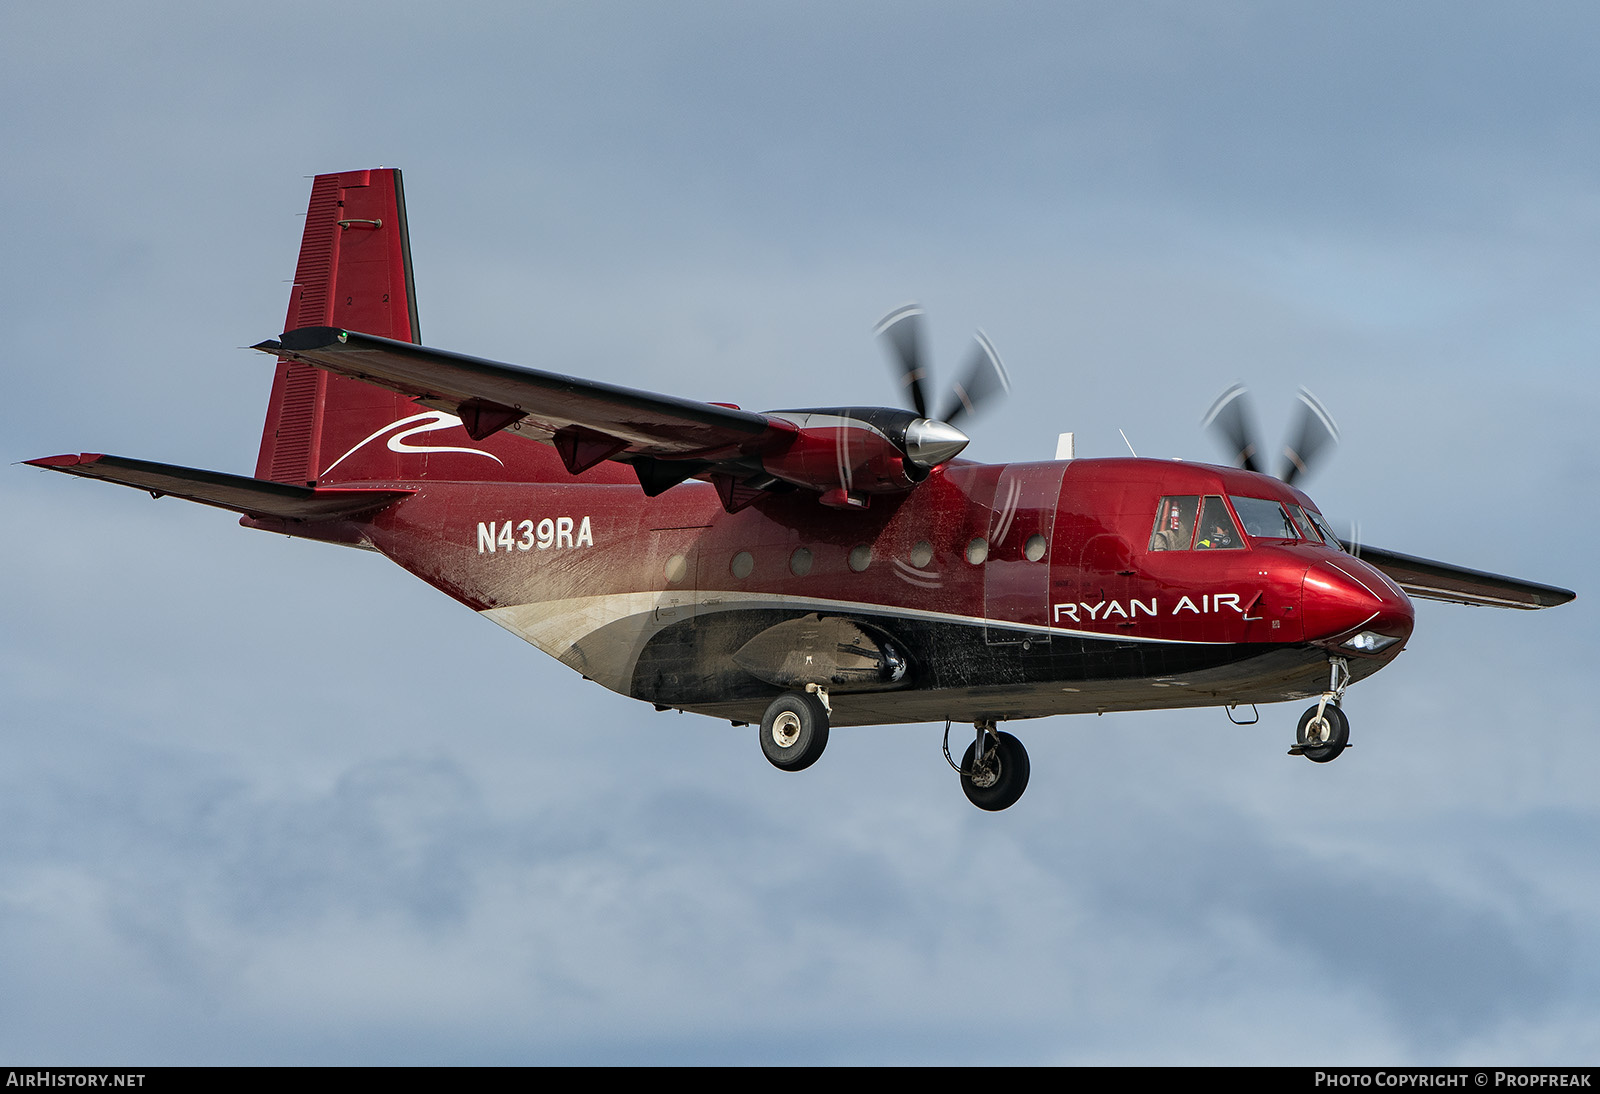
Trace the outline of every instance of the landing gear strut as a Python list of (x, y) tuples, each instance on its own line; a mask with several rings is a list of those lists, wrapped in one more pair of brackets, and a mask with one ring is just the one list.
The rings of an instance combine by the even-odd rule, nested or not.
[(1339, 705), (1344, 691), (1351, 681), (1351, 675), (1345, 658), (1333, 657), (1330, 661), (1330, 688), (1322, 694), (1317, 705), (1307, 709), (1301, 717), (1297, 729), (1296, 745), (1290, 749), (1290, 755), (1302, 755), (1313, 762), (1326, 763), (1336, 759), (1348, 745), (1349, 724)]
[[(1028, 756), (1021, 742), (1014, 736), (996, 730), (994, 719), (975, 723), (976, 734), (974, 742), (967, 748), (958, 770), (963, 791), (974, 805), (987, 811), (1003, 810), (1014, 804), (1026, 789), (1030, 772)], [(947, 722), (945, 750), (946, 760), (950, 761)]]
[(774, 700), (763, 717), (759, 733), (760, 744), (766, 757), (774, 766), (786, 771), (799, 771), (811, 766), (822, 754), (827, 744), (829, 728), (829, 707), (826, 690), (809, 684), (806, 692), (789, 692)]

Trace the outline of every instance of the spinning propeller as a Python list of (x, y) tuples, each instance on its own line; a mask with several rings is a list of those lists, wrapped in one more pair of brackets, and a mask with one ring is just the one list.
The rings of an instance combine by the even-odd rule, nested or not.
[(960, 380), (954, 385), (947, 411), (938, 418), (930, 417), (927, 391), (929, 376), (922, 347), (923, 308), (909, 303), (893, 311), (877, 324), (873, 332), (888, 344), (898, 368), (902, 387), (908, 389), (918, 420), (906, 429), (906, 454), (916, 463), (928, 467), (951, 458), (964, 448), (969, 438), (953, 424), (962, 415), (975, 413), (983, 404), (1010, 390), (1009, 379), (994, 348), (981, 331), (975, 334), (975, 345)]
[[(1339, 431), (1329, 412), (1312, 393), (1303, 387), (1299, 391), (1300, 413), (1291, 439), (1283, 448), (1284, 461), (1278, 477), (1290, 486), (1309, 472), (1322, 453), (1339, 440)], [(1203, 427), (1213, 430), (1226, 447), (1234, 463), (1247, 471), (1258, 472), (1264, 470), (1257, 459), (1259, 448), (1247, 390), (1242, 384), (1236, 383), (1227, 389), (1215, 402), (1203, 421)]]

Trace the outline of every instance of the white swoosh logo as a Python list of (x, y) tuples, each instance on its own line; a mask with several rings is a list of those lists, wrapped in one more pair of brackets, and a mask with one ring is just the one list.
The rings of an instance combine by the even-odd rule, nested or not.
[(337, 466), (363, 447), (386, 434), (396, 430), (401, 430), (389, 437), (386, 448), (397, 453), (458, 453), (484, 456), (503, 466), (503, 462), (491, 453), (478, 449), (448, 446), (416, 446), (405, 443), (407, 438), (420, 434), (462, 426), (460, 417), (439, 411), (428, 411), (394, 422), (373, 433), (353, 447), (321, 473), (320, 477), (325, 477)]

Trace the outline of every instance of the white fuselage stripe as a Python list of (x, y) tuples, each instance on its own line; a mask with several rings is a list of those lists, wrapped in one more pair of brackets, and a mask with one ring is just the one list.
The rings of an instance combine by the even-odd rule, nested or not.
[[(697, 590), (692, 595), (692, 603), (699, 609), (722, 610), (736, 603), (742, 609), (776, 608), (840, 611), (1030, 633), (1105, 641), (1176, 645), (1230, 645), (1225, 641), (1174, 639), (1099, 632), (1045, 625), (993, 620), (969, 615), (823, 598), (729, 590)], [(585, 613), (592, 618), (598, 615), (613, 619), (656, 610), (671, 590), (632, 593), (604, 594), (552, 602), (536, 602), (485, 610), (484, 615), (544, 605), (553, 610), (567, 609), (596, 601), (610, 601), (600, 614), (590, 610)]]

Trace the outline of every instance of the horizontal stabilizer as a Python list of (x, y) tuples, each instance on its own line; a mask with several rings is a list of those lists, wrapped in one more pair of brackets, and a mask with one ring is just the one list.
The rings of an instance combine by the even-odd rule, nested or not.
[(401, 489), (313, 488), (173, 465), (98, 454), (68, 454), (26, 461), (30, 465), (146, 490), (155, 496), (171, 496), (252, 516), (311, 522), (339, 519), (377, 510), (415, 492)]
[(1363, 561), (1382, 571), (1413, 597), (1464, 604), (1524, 609), (1537, 609), (1560, 605), (1573, 600), (1576, 594), (1570, 590), (1361, 545), (1345, 543), (1345, 547)]

